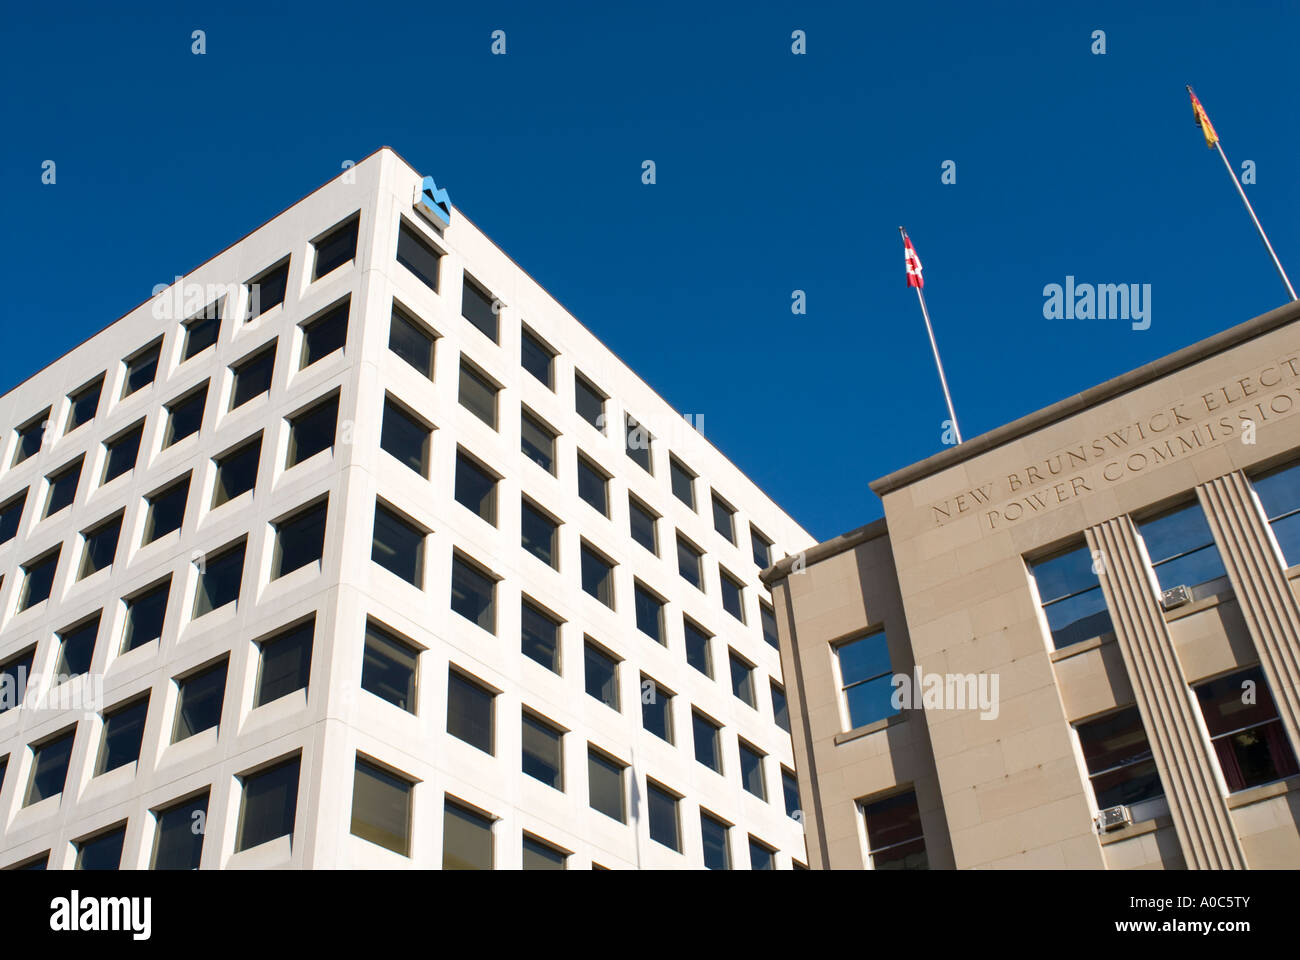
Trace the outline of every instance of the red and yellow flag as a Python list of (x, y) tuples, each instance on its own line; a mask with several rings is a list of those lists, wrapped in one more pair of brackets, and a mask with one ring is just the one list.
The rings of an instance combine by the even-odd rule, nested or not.
[(1218, 142), (1219, 138), (1205, 110), (1190, 86), (1187, 87), (1190, 96), (1196, 122), (1204, 136), (1208, 147), (1214, 147)]

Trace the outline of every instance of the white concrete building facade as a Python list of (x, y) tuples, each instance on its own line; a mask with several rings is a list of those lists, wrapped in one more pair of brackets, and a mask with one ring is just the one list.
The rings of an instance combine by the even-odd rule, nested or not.
[[(0, 867), (435, 868), (442, 866), (786, 869), (806, 863), (771, 601), (759, 569), (815, 541), (391, 149), (369, 156), (0, 398)], [(51, 702), (71, 690), (92, 695), (85, 703)]]

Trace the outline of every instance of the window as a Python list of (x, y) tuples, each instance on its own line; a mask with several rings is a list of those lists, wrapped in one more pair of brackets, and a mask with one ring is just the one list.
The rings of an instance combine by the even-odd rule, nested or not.
[(839, 666), (841, 687), (849, 729), (856, 729), (900, 712), (893, 704), (892, 671), (885, 632), (878, 632), (838, 645), (835, 649)]
[(71, 678), (89, 672), (96, 644), (102, 614), (97, 612), (92, 617), (62, 631), (57, 636), (59, 643), (59, 658), (55, 673), (54, 683), (60, 682), (60, 678)]
[(731, 862), (728, 838), (729, 826), (701, 809), (701, 829), (704, 865), (710, 870), (731, 870)]
[(363, 759), (358, 755), (355, 762), (353, 795), (350, 830), (351, 834), (405, 856), (410, 855), (410, 835), (413, 783)]
[(232, 366), (233, 381), (230, 409), (234, 410), (256, 397), (269, 392), (274, 369), (276, 354), (276, 340)]
[(0, 544), (6, 543), (16, 536), (25, 504), (27, 489), (0, 505)]
[(719, 498), (716, 493), (712, 497), (713, 519), (715, 530), (731, 543), (735, 544), (734, 515), (734, 510)]
[(455, 490), (455, 500), (494, 527), (497, 521), (497, 476), (489, 472), (478, 462), (469, 456), (462, 450), (458, 450), (456, 461)]
[(521, 366), (549, 389), (554, 389), (553, 376), (553, 364), (555, 352), (527, 329), (521, 331)]
[(624, 775), (625, 765), (589, 746), (588, 754), (589, 800), (591, 808), (622, 823), (626, 823), (624, 796)]
[(67, 424), (65, 432), (70, 432), (93, 419), (96, 415), (99, 402), (101, 396), (104, 379), (102, 375), (69, 396), (70, 406)]
[(719, 567), (722, 600), (724, 609), (742, 623), (746, 622), (743, 597), (743, 585), (724, 569)]
[(19, 613), (49, 598), (51, 592), (61, 548), (56, 549), (30, 561), (22, 567), (25, 578), (18, 605)]
[(720, 726), (697, 711), (692, 711), (693, 736), (695, 756), (698, 762), (721, 775), (722, 771), (720, 743)]
[(366, 627), (361, 683), (363, 689), (410, 713), (416, 713), (416, 671), (419, 651), (413, 646), (369, 620)]
[(787, 733), (791, 733), (791, 729), (786, 695), (784, 689), (774, 681), (770, 681), (770, 688), (774, 720), (779, 727)]
[(766, 789), (763, 768), (763, 754), (747, 743), (740, 741), (739, 746), (740, 765), (742, 785), (746, 791), (766, 802)]
[(764, 535), (751, 525), (750, 529), (751, 537), (751, 544), (754, 562), (762, 571), (771, 565), (771, 542)]
[[(48, 491), (43, 517), (50, 517), (73, 503), (79, 483), (84, 457), (79, 458), (46, 477)], [(21, 511), (22, 503), (19, 499), (13, 523), (16, 531), (17, 521)]]
[(184, 518), (190, 485), (190, 473), (147, 498), (147, 511), (143, 543), (149, 544), (167, 534), (180, 529)]
[(684, 627), (686, 654), (688, 664), (712, 679), (712, 671), (710, 649), (710, 634), (694, 624), (689, 620), (684, 619)]
[(334, 228), (312, 242), (316, 252), (312, 281), (326, 275), (355, 258), (359, 224), (359, 216), (355, 216), (347, 222)]
[(580, 374), (575, 372), (575, 409), (580, 416), (603, 434), (605, 430), (605, 416), (604, 411), (605, 395)]
[(607, 493), (608, 475), (580, 452), (577, 457), (578, 489), (579, 497), (604, 516), (608, 516), (608, 500)]
[(613, 610), (614, 607), (613, 564), (590, 547), (583, 540), (581, 550), (581, 570), (583, 590)]
[(125, 599), (126, 618), (123, 642), (123, 654), (162, 636), (171, 583), (170, 578), (133, 596)]
[(381, 448), (424, 478), (428, 478), (431, 437), (431, 428), (389, 397), (385, 397), (381, 437)]
[(106, 484), (119, 476), (132, 470), (136, 463), (143, 432), (143, 420), (123, 433), (105, 442), (106, 455), (105, 460), (105, 469), (102, 483)]
[(625, 415), (625, 448), (628, 455), (632, 460), (648, 472), (653, 474), (651, 454), (651, 446), (653, 439), (649, 431), (630, 415)]
[(680, 836), (678, 803), (680, 798), (652, 781), (647, 780), (647, 804), (650, 838), (680, 853)]
[(1098, 808), (1102, 809), (1121, 804), (1128, 805), (1162, 796), (1164, 792), (1137, 706), (1131, 706), (1096, 719), (1078, 724), (1076, 728)]
[(390, 322), (389, 349), (426, 378), (432, 379), (434, 374), (435, 336), (424, 326), (394, 304)]
[(215, 301), (184, 323), (185, 335), (182, 362), (186, 361), (215, 345), (218, 339), (221, 325), (220, 312), (220, 301)]
[(498, 315), (502, 305), (466, 273), (463, 278), (462, 309), (462, 316), (494, 342), (498, 342)]
[(1300, 773), (1296, 760), (1261, 668), (1255, 667), (1213, 680), (1194, 688), (1229, 794)]
[(1289, 566), (1300, 564), (1300, 463), (1295, 463), (1253, 479), (1252, 485), (1264, 511), (1265, 517), (1271, 528), (1282, 554), (1284, 564)]
[(323, 558), (327, 516), (327, 501), (323, 500), (286, 518), (272, 522), (275, 533), (275, 545), (272, 563), (271, 580), (277, 579), (303, 567), (321, 562)]
[(77, 852), (74, 870), (118, 870), (120, 865), (126, 829), (123, 825), (74, 844)]
[(782, 766), (781, 771), (781, 779), (786, 812), (788, 816), (799, 822), (803, 822), (797, 779), (792, 772)]
[(415, 586), (422, 589), (424, 551), (427, 533), (395, 511), (377, 502), (375, 513), (372, 543), (372, 561), (376, 563)]
[(636, 622), (639, 630), (661, 644), (666, 644), (664, 621), (664, 610), (665, 602), (637, 580), (634, 587)]
[(283, 836), (292, 836), (295, 824), (300, 766), (300, 757), (295, 757), (240, 778), (243, 787), (235, 848), (236, 853), (247, 850)]
[(756, 708), (756, 700), (753, 679), (753, 665), (743, 659), (733, 650), (729, 650), (729, 657), (731, 681), (733, 693), (737, 698), (751, 707)]
[(683, 503), (695, 511), (694, 484), (695, 474), (679, 462), (676, 458), (670, 457), (670, 469), (671, 487), (673, 494)]
[(494, 755), (494, 693), (475, 681), (452, 668), (449, 673), (447, 708), (447, 733), (477, 748), (490, 755)]
[(246, 544), (242, 541), (236, 545), (215, 555), (205, 559), (198, 579), (193, 616), (197, 618), (238, 600), (240, 593)]
[(122, 396), (124, 398), (153, 383), (155, 379), (160, 355), (161, 341), (157, 341), (124, 361), (126, 366), (126, 373)]
[(319, 453), (333, 448), (339, 399), (336, 393), (330, 397), (290, 417), (290, 434), (286, 468), (292, 467)]
[(670, 744), (673, 740), (671, 709), (671, 700), (675, 694), (642, 673), (641, 681), (642, 727)]
[(761, 626), (764, 640), (775, 649), (780, 650), (778, 627), (774, 607), (760, 600), (760, 614)]
[(103, 733), (95, 770), (97, 776), (138, 761), (140, 752), (149, 703), (148, 695), (104, 712)]
[(195, 870), (200, 866), (204, 832), (201, 826), (206, 819), (208, 800), (208, 791), (200, 795), (155, 812), (156, 825), (152, 864), (152, 870)]
[(329, 355), (346, 347), (348, 321), (350, 306), (350, 298), (328, 309), (319, 316), (303, 324), (301, 368), (305, 369)]
[(559, 652), (559, 624), (554, 617), (525, 598), (521, 604), (521, 649), (523, 654), (555, 673), (560, 673)]
[(223, 660), (218, 663), (177, 680), (178, 690), (178, 707), (172, 738), (175, 743), (219, 725), (226, 683), (227, 661)]
[(495, 633), (495, 579), (484, 572), (478, 565), (459, 555), (454, 555), (452, 562), (451, 591), (451, 609), (490, 633)]
[(555, 474), (555, 448), (556, 432), (524, 407), (521, 413), (521, 450), (527, 458), (551, 474)]
[(522, 840), (522, 870), (561, 870), (566, 869), (566, 862), (569, 855), (550, 844), (541, 841), (525, 833)]
[(289, 264), (287, 257), (247, 283), (249, 302), (246, 320), (249, 322), (273, 308), (283, 303), (286, 296)]
[(61, 794), (64, 788), (75, 735), (75, 725), (52, 737), (32, 746), (33, 758), (31, 778), (23, 805), (29, 806), (42, 800)]
[(524, 709), (522, 716), (522, 772), (559, 791), (564, 791), (562, 744), (564, 731)]
[(0, 714), (22, 705), (25, 699), (27, 685), (30, 678), (35, 649), (33, 647), (12, 657), (0, 664)]
[(914, 790), (862, 804), (868, 842), (868, 857), (872, 869), (913, 870), (929, 869), (919, 812)]
[(630, 532), (633, 539), (653, 554), (658, 556), (657, 536), (656, 524), (657, 516), (634, 497), (629, 495)]
[(549, 566), (558, 569), (558, 559), (557, 544), (559, 523), (524, 497), (521, 504), (521, 544), (524, 549)]
[(78, 581), (110, 566), (113, 561), (118, 543), (123, 514), (119, 514), (81, 533), (84, 543), (81, 564), (78, 575)]
[(1111, 632), (1112, 624), (1091, 552), (1086, 544), (1030, 565), (1054, 646), (1058, 649)]
[(1175, 511), (1139, 524), (1138, 529), (1145, 544), (1161, 589), (1166, 590), (1182, 585), (1192, 588), (1226, 576), (1226, 572), (1203, 510), (1197, 501)]
[(260, 665), (254, 707), (270, 703), (294, 692), (308, 689), (313, 647), (314, 618), (261, 641), (258, 645), (260, 657)]
[(459, 403), (493, 429), (497, 429), (497, 401), (499, 388), (462, 358), (460, 368)]
[(254, 489), (259, 466), (262, 436), (259, 434), (251, 440), (216, 458), (216, 478), (212, 507), (217, 507)]
[(677, 555), (680, 575), (694, 586), (703, 592), (702, 565), (702, 553), (678, 532), (677, 539)]
[(775, 850), (750, 835), (749, 840), (749, 846), (751, 869), (756, 870), (775, 870)]
[(493, 870), (493, 843), (492, 820), (488, 817), (447, 799), (445, 803), (443, 839), (443, 870)]
[(440, 260), (442, 254), (426, 241), (420, 233), (403, 219), (400, 226), (396, 255), (397, 262), (406, 268), (434, 292), (438, 290)]
[(617, 681), (618, 669), (618, 661), (612, 656), (589, 641), (585, 645), (584, 655), (585, 675), (585, 687), (588, 695), (617, 711), (620, 703)]
[(48, 417), (50, 412), (48, 407), (44, 412), (18, 429), (18, 440), (12, 465), (16, 466), (37, 453), (41, 448)]

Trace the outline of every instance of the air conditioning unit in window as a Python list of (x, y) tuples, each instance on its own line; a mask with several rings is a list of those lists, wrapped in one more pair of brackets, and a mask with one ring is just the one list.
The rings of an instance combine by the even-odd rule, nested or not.
[(1096, 815), (1095, 822), (1098, 832), (1103, 833), (1119, 828), (1132, 822), (1132, 816), (1129, 807), (1125, 805), (1116, 805), (1102, 810)]
[(1190, 602), (1192, 598), (1191, 591), (1184, 584), (1164, 591), (1161, 597), (1161, 605), (1164, 610), (1169, 610), (1180, 606)]

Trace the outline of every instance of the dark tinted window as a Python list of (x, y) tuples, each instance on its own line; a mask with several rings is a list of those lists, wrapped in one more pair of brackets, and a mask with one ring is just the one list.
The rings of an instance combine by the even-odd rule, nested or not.
[(75, 727), (33, 748), (32, 773), (24, 807), (61, 793), (64, 787), (75, 735)]
[(193, 617), (198, 617), (238, 600), (240, 592), (246, 543), (241, 543), (206, 560), (199, 577)]
[(127, 371), (124, 384), (123, 397), (128, 396), (154, 382), (156, 376), (161, 344), (157, 343), (126, 360)]
[(693, 667), (707, 676), (712, 677), (709, 635), (698, 628), (689, 621), (684, 621), (685, 642), (687, 662)]
[(584, 543), (581, 549), (582, 584), (584, 591), (613, 609), (614, 603), (613, 565), (590, 548)]
[(652, 553), (658, 555), (657, 545), (656, 518), (652, 513), (645, 509), (635, 500), (629, 498), (630, 531), (632, 538)]
[(270, 345), (234, 365), (232, 369), (234, 376), (232, 392), (231, 409), (237, 408), (248, 401), (269, 391), (273, 374), (276, 352), (276, 345), (274, 341)]
[(417, 587), (422, 587), (424, 545), (426, 534), (392, 510), (377, 504), (375, 514), (372, 547), (372, 560)]
[(438, 291), (439, 269), (441, 254), (428, 243), (412, 228), (403, 222), (400, 227), (396, 258), (398, 263), (407, 268), (432, 290)]
[(578, 414), (598, 430), (604, 431), (604, 396), (580, 375), (575, 375), (575, 407)]
[(746, 622), (743, 600), (743, 588), (740, 582), (723, 570), (720, 570), (720, 583), (723, 607), (730, 614), (742, 623)]
[(652, 472), (651, 449), (652, 437), (647, 429), (631, 416), (627, 415), (625, 419), (625, 448), (628, 455), (631, 459), (648, 472)]
[(309, 681), (313, 644), (314, 620), (310, 620), (298, 626), (263, 641), (259, 644), (261, 657), (260, 672), (254, 707), (272, 702), (298, 690), (306, 690)]
[(493, 296), (483, 289), (466, 274), (463, 281), (462, 315), (478, 329), (495, 342), (498, 338), (498, 315), (499, 307)]
[(694, 475), (674, 459), (670, 459), (670, 474), (672, 491), (677, 498), (693, 510), (695, 509), (694, 490)]
[(1030, 565), (1054, 645), (1057, 649), (1111, 632), (1112, 625), (1097, 571), (1098, 567), (1088, 547), (1084, 545), (1064, 553)]
[(106, 457), (103, 483), (107, 483), (135, 467), (143, 430), (143, 421), (121, 435), (106, 442)]
[(589, 801), (592, 808), (620, 822), (626, 822), (623, 783), (624, 766), (589, 748)]
[(322, 502), (275, 524), (276, 537), (271, 576), (275, 579), (307, 565), (322, 560), (327, 517), (327, 502)]
[(580, 498), (602, 514), (608, 516), (607, 482), (607, 476), (586, 458), (579, 454), (577, 461), (578, 479), (578, 491)]
[(0, 714), (21, 705), (25, 698), (27, 685), (30, 678), (34, 654), (34, 647), (12, 657), (0, 664)]
[(224, 660), (218, 664), (191, 675), (178, 681), (178, 707), (172, 742), (178, 742), (208, 729), (218, 726), (221, 718), (227, 671), (227, 664)]
[(303, 325), (302, 367), (306, 368), (334, 352), (345, 348), (346, 344), (350, 300), (345, 300), (340, 304), (331, 308), (321, 316)]
[(350, 832), (354, 835), (394, 851), (405, 856), (409, 855), (409, 840), (411, 816), (412, 783), (358, 757), (355, 766), (351, 823)]
[(126, 600), (126, 621), (123, 645), (123, 653), (160, 637), (162, 633), (170, 587), (170, 577), (162, 583)]
[(117, 516), (83, 533), (84, 545), (78, 579), (82, 579), (110, 566), (113, 562), (118, 544), (122, 520), (122, 513)]
[(169, 533), (180, 529), (184, 517), (190, 485), (190, 475), (188, 474), (181, 479), (148, 498), (148, 508), (144, 536), (144, 543), (148, 544)]
[(559, 656), (559, 625), (555, 619), (524, 599), (521, 608), (521, 650), (528, 657), (556, 673), (560, 671)]
[(390, 324), (389, 349), (427, 378), (433, 378), (434, 339), (421, 325), (404, 315), (395, 305)]
[(735, 543), (734, 520), (734, 511), (724, 503), (715, 495), (712, 499), (713, 514), (715, 530), (730, 542)]
[(719, 738), (719, 727), (699, 713), (692, 712), (692, 718), (693, 736), (695, 755), (698, 762), (717, 772), (722, 773)]
[(295, 825), (300, 763), (298, 756), (274, 766), (243, 777), (243, 794), (235, 847), (237, 853), (285, 835), (292, 835)]
[(701, 553), (679, 535), (677, 539), (677, 550), (679, 570), (681, 576), (694, 586), (702, 590), (702, 578)]
[(80, 478), (84, 457), (79, 457), (77, 460), (47, 477), (48, 491), (44, 516), (48, 517), (71, 505), (74, 501)]
[(101, 619), (101, 615), (97, 614), (92, 618), (61, 632), (58, 636), (60, 643), (60, 654), (56, 674), (62, 677), (72, 677), (89, 672), (93, 657)]
[(494, 695), (487, 689), (454, 670), (449, 670), (447, 713), (447, 732), (489, 754), (494, 754), (493, 719)]
[(19, 611), (25, 610), (49, 598), (61, 550), (55, 550), (31, 561), (22, 568), (25, 577), (19, 604)]
[(524, 369), (530, 373), (549, 388), (553, 390), (553, 352), (537, 338), (524, 329), (521, 336), (521, 363)]
[(323, 237), (315, 241), (316, 257), (313, 276), (313, 280), (318, 279), (350, 261), (355, 257), (359, 223), (359, 217), (355, 217), (348, 222), (334, 229)]
[(67, 433), (93, 419), (96, 414), (103, 387), (103, 376), (82, 388), (70, 396), (70, 408), (67, 429)]
[(680, 843), (678, 813), (678, 798), (652, 783), (647, 783), (647, 804), (650, 838), (676, 851), (680, 851)]
[(13, 462), (15, 466), (36, 454), (41, 449), (49, 411), (47, 410), (39, 416), (18, 429), (18, 441)]
[(418, 650), (372, 623), (367, 623), (361, 684), (362, 688), (409, 712), (415, 713), (416, 673)]
[(546, 514), (524, 499), (521, 506), (521, 543), (524, 549), (549, 566), (558, 567), (556, 544), (558, 533), (558, 524)]
[(459, 395), (459, 402), (489, 426), (496, 430), (497, 420), (497, 400), (498, 388), (463, 361), (460, 368)]
[(287, 467), (291, 467), (318, 453), (333, 447), (338, 407), (338, 395), (336, 394), (289, 419), (291, 427), (289, 445)]
[(26, 498), (27, 490), (0, 505), (0, 544), (6, 543), (15, 536), (19, 527)]
[(495, 633), (494, 592), (495, 582), (476, 567), (458, 556), (454, 556), (452, 563), (451, 609), (491, 633)]
[(119, 870), (125, 835), (125, 826), (99, 834), (95, 837), (82, 841), (76, 845), (77, 853), (75, 869), (82, 870)]
[(562, 731), (525, 711), (522, 715), (522, 772), (556, 789), (563, 791)]
[(428, 477), (431, 430), (390, 398), (386, 397), (381, 434), (381, 447), (423, 477)]
[(710, 870), (727, 870), (731, 868), (731, 863), (728, 839), (728, 827), (720, 821), (701, 811), (701, 827), (704, 864)]
[(247, 318), (250, 321), (283, 302), (286, 294), (289, 265), (289, 258), (285, 259), (248, 283), (249, 303)]
[(130, 763), (138, 762), (149, 702), (148, 696), (106, 712), (104, 716), (103, 736), (95, 773), (99, 775)]
[(742, 784), (745, 790), (766, 801), (766, 789), (763, 771), (763, 755), (742, 741), (739, 745), (740, 763)]
[(548, 472), (553, 474), (555, 469), (554, 461), (555, 453), (555, 432), (538, 419), (524, 410), (521, 415), (521, 451), (531, 460)]
[(665, 643), (664, 626), (664, 602), (638, 582), (634, 586), (636, 622), (638, 629), (660, 643)]
[(490, 524), (496, 525), (497, 513), (497, 478), (482, 467), (474, 460), (458, 450), (455, 479), (455, 500)]
[(185, 323), (185, 341), (182, 360), (188, 360), (217, 343), (221, 323), (220, 319), (219, 302), (213, 302), (198, 315)]
[(152, 863), (152, 868), (156, 870), (197, 870), (200, 864), (208, 799), (208, 792), (199, 796), (156, 812), (155, 842)]
[(262, 439), (260, 433), (256, 438), (221, 456), (216, 459), (217, 471), (213, 502), (213, 508), (241, 495), (246, 492), (254, 489), (259, 465)]
[(642, 675), (641, 684), (642, 723), (644, 728), (669, 743), (673, 743), (670, 702), (673, 695), (653, 680)]
[(620, 709), (617, 683), (617, 661), (589, 642), (585, 647), (584, 661), (585, 667), (585, 686), (587, 694), (616, 710)]

